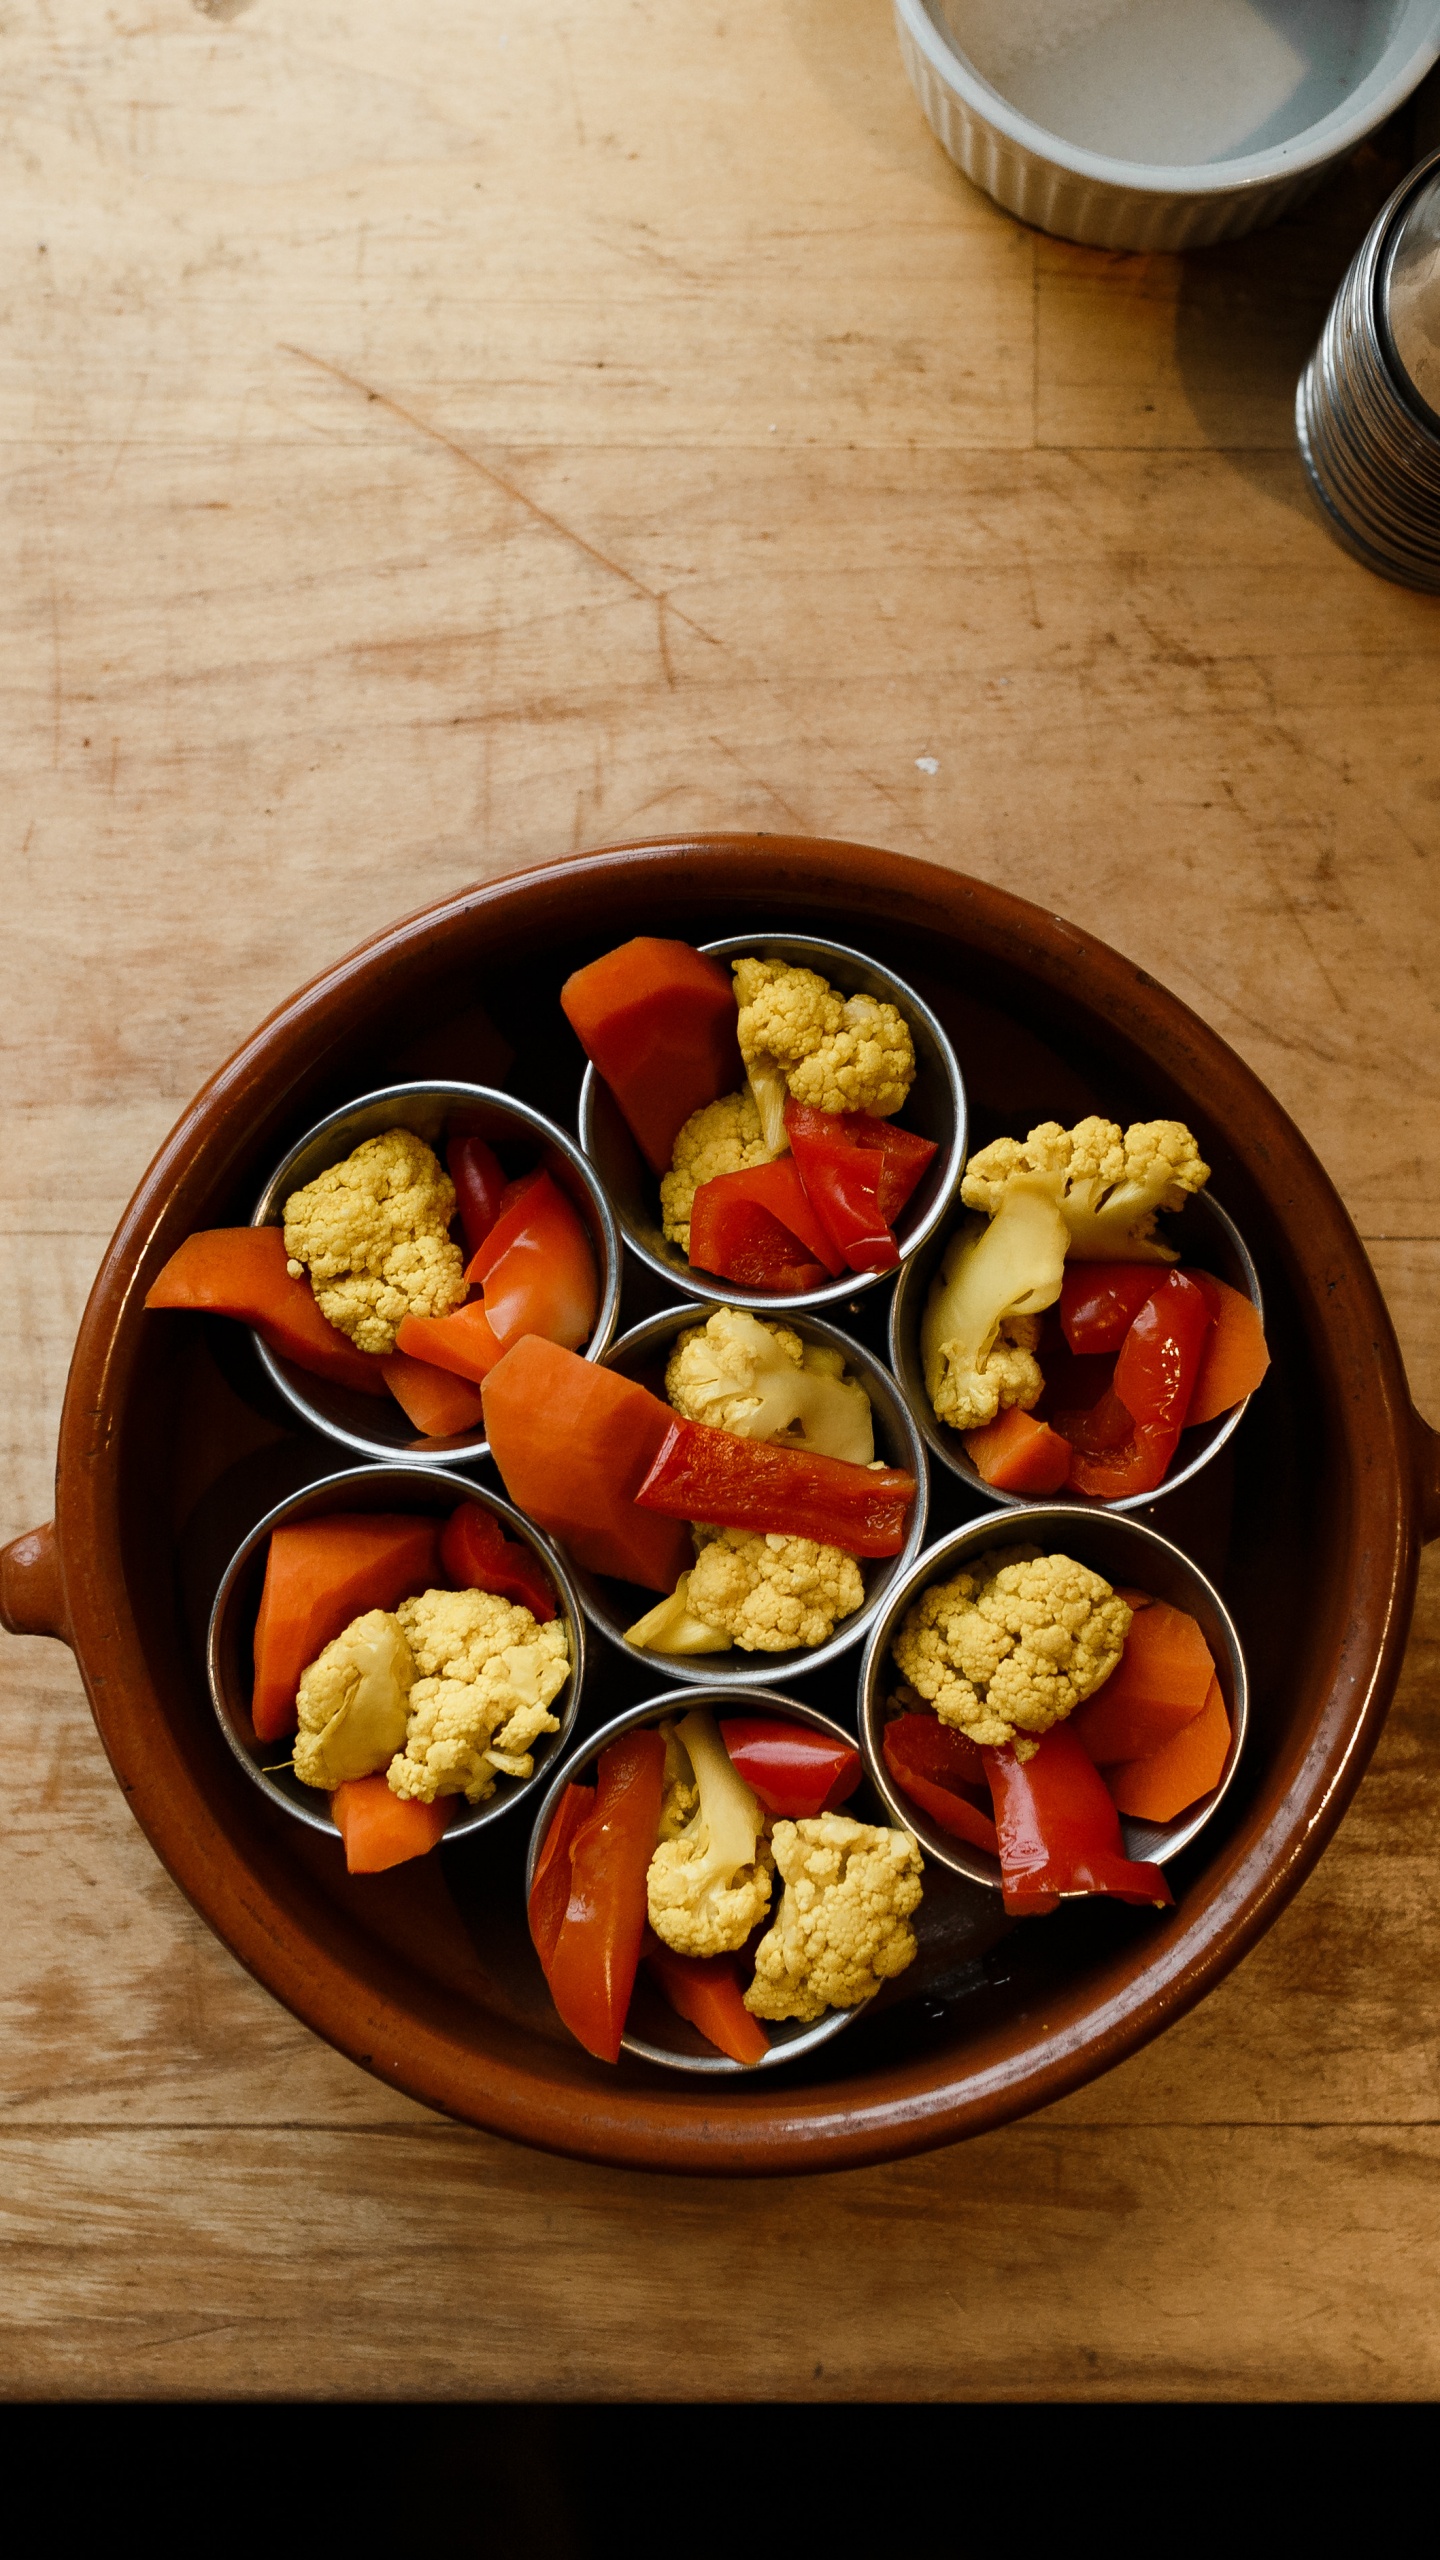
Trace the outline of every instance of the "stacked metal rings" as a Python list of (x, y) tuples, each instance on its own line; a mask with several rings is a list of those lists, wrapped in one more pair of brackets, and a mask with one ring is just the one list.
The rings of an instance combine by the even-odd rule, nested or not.
[(1297, 390), (1296, 425), (1302, 460), (1332, 530), (1352, 553), (1384, 577), (1425, 591), (1440, 592), (1440, 156), (1437, 150), (1410, 173), (1380, 213), (1348, 270)]

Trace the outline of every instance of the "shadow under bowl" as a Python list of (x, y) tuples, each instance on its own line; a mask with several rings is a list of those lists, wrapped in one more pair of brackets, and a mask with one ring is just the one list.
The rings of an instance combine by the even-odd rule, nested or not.
[[(641, 1966), (629, 2015), (634, 2021), (622, 2038), (622, 2051), (639, 2059), (682, 2073), (745, 2079), (807, 2057), (830, 2042), (870, 2006), (868, 2000), (848, 2009), (831, 2009), (812, 2024), (791, 2020), (764, 2023), (772, 2045), (764, 2060), (748, 2066), (718, 2052), (698, 2030), (670, 2009)], [(553, 1777), (537, 1813), (528, 1854), (525, 1882), (527, 1906), (539, 1854), (566, 1786), (589, 1772), (605, 1747), (627, 1732), (704, 1707), (720, 1718), (737, 1703), (729, 1690), (715, 1688), (661, 1694), (625, 1711), (579, 1745)], [(745, 1702), (748, 1710), (764, 1710), (819, 1732), (853, 1751), (855, 1737), (818, 1709), (774, 1690), (749, 1690)], [(866, 1801), (863, 1781), (856, 1819), (871, 1820), (882, 1818)], [(854, 1798), (841, 1811), (855, 1811)]]
[[(849, 1373), (866, 1389), (874, 1416), (876, 1455), (889, 1465), (910, 1470), (918, 1485), (904, 1543), (895, 1557), (859, 1559), (866, 1601), (823, 1646), (752, 1655), (740, 1651), (691, 1657), (645, 1652), (626, 1643), (626, 1629), (653, 1607), (659, 1595), (594, 1575), (567, 1557), (570, 1572), (589, 1622), (636, 1666), (686, 1684), (727, 1692), (752, 1691), (776, 1679), (811, 1673), (831, 1663), (859, 1643), (893, 1585), (921, 1552), (928, 1510), (928, 1475), (924, 1446), (912, 1416), (883, 1363), (853, 1338), (820, 1318), (791, 1310), (786, 1316), (802, 1339), (843, 1353)], [(664, 1368), (679, 1333), (705, 1323), (721, 1302), (669, 1308), (630, 1330), (605, 1355), (604, 1365), (664, 1396)]]
[(992, 1515), (959, 1528), (920, 1557), (872, 1626), (861, 1676), (859, 1722), (861, 1748), (871, 1781), (895, 1820), (914, 1832), (928, 1856), (980, 1884), (1000, 1890), (1000, 1862), (986, 1851), (948, 1835), (900, 1789), (884, 1762), (882, 1746), (886, 1698), (901, 1678), (890, 1650), (907, 1612), (925, 1590), (967, 1568), (981, 1555), (1022, 1541), (1073, 1558), (1116, 1584), (1145, 1591), (1196, 1618), (1210, 1650), (1231, 1726), (1231, 1744), (1218, 1785), (1167, 1825), (1120, 1816), (1125, 1853), (1131, 1859), (1162, 1865), (1190, 1845), (1214, 1815), (1230, 1787), (1244, 1745), (1248, 1716), (1248, 1684), (1244, 1658), (1233, 1620), (1216, 1590), (1186, 1554), (1150, 1526), (1100, 1509), (1056, 1503), (1030, 1507), (1021, 1522)]
[[(622, 1275), (620, 1241), (608, 1201), (588, 1162), (566, 1133), (530, 1106), (490, 1087), (426, 1081), (399, 1083), (370, 1092), (328, 1115), (293, 1146), (270, 1177), (253, 1211), (252, 1225), (281, 1225), (286, 1199), (370, 1138), (403, 1127), (442, 1154), (447, 1135), (477, 1135), (494, 1148), (509, 1176), (542, 1165), (568, 1197), (585, 1224), (594, 1251), (599, 1290), (597, 1318), (584, 1356), (598, 1360), (610, 1342), (617, 1318)], [(489, 1454), (483, 1428), (438, 1439), (419, 1436), (393, 1396), (370, 1396), (311, 1374), (272, 1350), (256, 1333), (253, 1337), (261, 1364), (281, 1395), (303, 1423), (357, 1455), (381, 1462), (396, 1460), (443, 1469), (476, 1465)]]
[[(963, 1081), (953, 1047), (935, 1016), (907, 984), (871, 958), (845, 945), (811, 937), (762, 934), (734, 936), (699, 947), (722, 962), (749, 955), (816, 970), (844, 995), (865, 994), (896, 1005), (911, 1029), (916, 1059), (916, 1078), (902, 1114), (895, 1117), (916, 1134), (935, 1142), (937, 1153), (895, 1225), (901, 1261), (916, 1252), (944, 1215), (963, 1172), (967, 1140), (967, 1109)], [(882, 1272), (848, 1272), (812, 1291), (786, 1296), (721, 1280), (694, 1267), (661, 1230), (658, 1178), (649, 1171), (609, 1089), (589, 1066), (582, 1082), (578, 1121), (580, 1143), (609, 1197), (626, 1244), (650, 1271), (689, 1295), (712, 1301), (722, 1291), (726, 1302), (759, 1313), (786, 1314), (845, 1301), (891, 1276)]]
[(478, 1832), (510, 1812), (541, 1783), (567, 1746), (577, 1718), (585, 1672), (584, 1617), (571, 1579), (559, 1554), (534, 1526), (497, 1495), (424, 1466), (389, 1465), (352, 1469), (323, 1479), (274, 1507), (247, 1535), (226, 1570), (212, 1607), (207, 1644), (207, 1671), (212, 1702), (229, 1749), (254, 1784), (288, 1816), (338, 1840), (327, 1796), (300, 1783), (289, 1766), (268, 1766), (285, 1743), (257, 1741), (250, 1718), (254, 1633), (271, 1533), (278, 1528), (338, 1513), (360, 1515), (400, 1511), (445, 1520), (459, 1502), (469, 1501), (496, 1518), (505, 1534), (532, 1551), (552, 1586), (566, 1631), (571, 1663), (570, 1678), (554, 1704), (560, 1728), (537, 1739), (530, 1779), (497, 1777), (494, 1795), (474, 1807), (458, 1796), (444, 1835), (447, 1845)]
[[(961, 1433), (937, 1418), (925, 1387), (919, 1337), (926, 1301), (955, 1228), (948, 1223), (900, 1273), (890, 1312), (889, 1337), (892, 1367), (908, 1406), (930, 1451), (984, 1503), (1004, 1509), (1029, 1510), (1055, 1498), (1002, 1490), (986, 1481), (967, 1453)], [(1210, 1272), (1250, 1299), (1263, 1323), (1264, 1311), (1258, 1273), (1237, 1227), (1215, 1199), (1203, 1190), (1163, 1224), (1167, 1239), (1179, 1247), (1181, 1263)], [(1233, 1436), (1251, 1400), (1247, 1397), (1212, 1421), (1183, 1431), (1175, 1459), (1159, 1487), (1113, 1500), (1066, 1491), (1065, 1503), (1109, 1515), (1149, 1507), (1195, 1479)], [(1158, 1281), (1166, 1266), (1155, 1265)]]

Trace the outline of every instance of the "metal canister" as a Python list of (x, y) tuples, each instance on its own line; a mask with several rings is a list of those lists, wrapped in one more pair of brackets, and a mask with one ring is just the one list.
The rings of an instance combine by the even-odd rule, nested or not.
[(1331, 529), (1353, 554), (1381, 575), (1419, 589), (1440, 593), (1440, 151), (1435, 151), (1409, 174), (1382, 209), (1346, 274), (1297, 390), (1296, 423), (1301, 456)]

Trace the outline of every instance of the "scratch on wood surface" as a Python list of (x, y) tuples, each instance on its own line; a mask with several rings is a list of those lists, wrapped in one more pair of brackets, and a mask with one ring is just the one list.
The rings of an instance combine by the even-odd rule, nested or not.
[(663, 606), (710, 646), (723, 645), (672, 601), (645, 583), (621, 562), (615, 561), (492, 466), (434, 424), (422, 418), (392, 396), (364, 382), (330, 360), (283, 341), (282, 350), (311, 365), (397, 417), (423, 435), (436, 442), (529, 513), (539, 523), (653, 605)]
[(810, 822), (762, 775), (756, 774), (747, 766), (739, 755), (726, 741), (712, 733), (711, 742), (721, 754), (729, 758), (754, 786), (764, 791), (804, 834), (809, 831)]

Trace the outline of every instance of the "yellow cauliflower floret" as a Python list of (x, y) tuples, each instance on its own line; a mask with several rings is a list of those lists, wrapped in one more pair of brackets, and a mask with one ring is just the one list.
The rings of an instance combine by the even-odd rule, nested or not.
[(670, 1170), (662, 1177), (660, 1187), (662, 1225), (665, 1236), (688, 1254), (694, 1194), (701, 1185), (724, 1174), (748, 1169), (771, 1161), (779, 1150), (766, 1143), (753, 1095), (744, 1091), (718, 1098), (689, 1116), (676, 1136)]
[(433, 1150), (408, 1130), (394, 1128), (365, 1141), (348, 1157), (290, 1195), (284, 1207), (284, 1236), (292, 1277), (308, 1271), (321, 1312), (361, 1350), (385, 1356), (394, 1350), (396, 1329), (406, 1315), (444, 1316), (466, 1297), (463, 1257), (447, 1232), (456, 1209), (454, 1188)]
[(302, 1673), (297, 1696), (298, 1729), (293, 1756), (294, 1772), (303, 1784), (327, 1791), (382, 1769), (404, 1744), (415, 1665), (405, 1636), (394, 1614), (375, 1608), (352, 1621)]
[(873, 1416), (864, 1386), (844, 1375), (844, 1354), (825, 1345), (805, 1344), (792, 1328), (738, 1310), (721, 1308), (701, 1325), (680, 1334), (666, 1370), (666, 1392), (671, 1405), (686, 1418), (757, 1440), (788, 1438), (819, 1453), (867, 1466), (874, 1460)]
[(687, 1607), (695, 1617), (724, 1630), (743, 1651), (781, 1652), (796, 1647), (813, 1648), (828, 1642), (838, 1622), (864, 1605), (864, 1586), (857, 1560), (839, 1549), (795, 1535), (698, 1526), (693, 1531), (699, 1559), (688, 1577)]
[(733, 963), (738, 1012), (738, 1039), (765, 1135), (777, 1155), (786, 1145), (782, 1115), (787, 1094), (803, 1105), (830, 1112), (863, 1111), (885, 1119), (901, 1111), (915, 1079), (915, 1054), (909, 1027), (894, 1004), (859, 993), (843, 999), (817, 971), (746, 956)]
[(397, 1795), (432, 1803), (437, 1796), (463, 1793), (471, 1803), (483, 1802), (493, 1793), (497, 1773), (524, 1779), (533, 1775), (532, 1745), (541, 1734), (558, 1730), (559, 1719), (548, 1711), (570, 1674), (567, 1632), (559, 1619), (538, 1625), (530, 1610), (486, 1591), (430, 1591), (401, 1603), (396, 1613), (416, 1667), (404, 1750), (389, 1764), (388, 1783)]
[(971, 1158), (962, 1181), (962, 1197), (969, 1207), (995, 1215), (1016, 1181), (1044, 1187), (1057, 1204), (1069, 1230), (1069, 1254), (1076, 1259), (1174, 1262), (1178, 1256), (1154, 1236), (1156, 1214), (1178, 1211), (1210, 1178), (1193, 1135), (1186, 1125), (1169, 1119), (1121, 1126), (1093, 1115), (1067, 1131), (1057, 1122), (1040, 1123), (1024, 1140), (998, 1138)]
[[(707, 1956), (737, 1950), (769, 1909), (773, 1861), (763, 1835), (763, 1816), (757, 1798), (732, 1765), (712, 1715), (696, 1708), (681, 1720), (667, 1737), (667, 1793), (662, 1808), (659, 1839), (646, 1878), (649, 1923), (663, 1942), (683, 1954)], [(681, 1829), (674, 1820), (684, 1800), (686, 1762), (699, 1802)]]
[(756, 1951), (754, 1979), (744, 1995), (746, 2007), (760, 2019), (813, 2022), (831, 2008), (854, 2007), (908, 1967), (918, 1950), (910, 1918), (922, 1899), (922, 1860), (916, 1840), (906, 1831), (864, 1824), (837, 1812), (774, 1825), (773, 1852), (785, 1888), (774, 1922)]
[(1014, 1743), (1019, 1759), (1031, 1757), (1038, 1738), (1102, 1686), (1120, 1661), (1133, 1613), (1101, 1575), (1063, 1554), (1041, 1554), (1029, 1546), (993, 1551), (945, 1582), (931, 1586), (908, 1611), (892, 1650), (903, 1679), (935, 1708), (941, 1722), (960, 1730), (981, 1747)]

